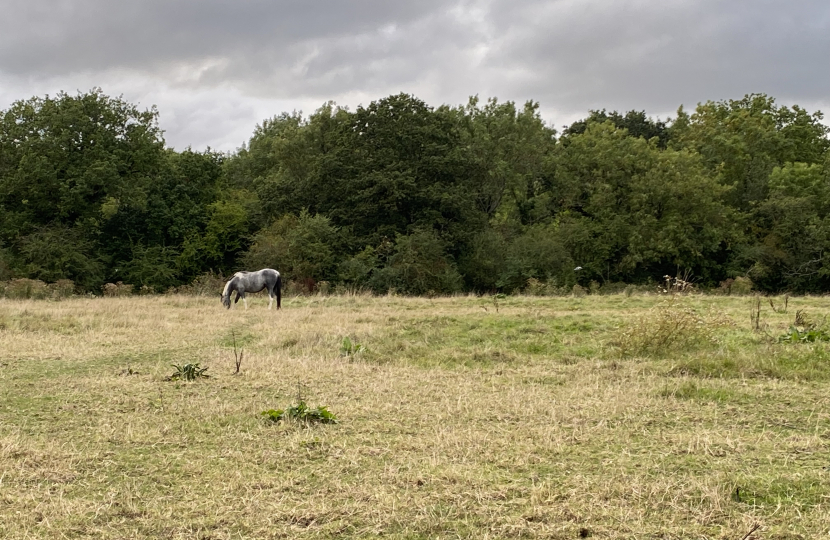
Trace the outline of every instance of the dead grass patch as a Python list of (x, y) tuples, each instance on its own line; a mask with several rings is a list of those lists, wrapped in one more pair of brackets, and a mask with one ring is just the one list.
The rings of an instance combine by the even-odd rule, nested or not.
[[(689, 296), (682, 301), (702, 319), (721, 312), (732, 324), (714, 323), (713, 339), (620, 359), (607, 345), (625, 322), (655, 316), (660, 298), (618, 295), (552, 298), (507, 297), (495, 312), (489, 299), (472, 297), (417, 299), (355, 295), (288, 298), (280, 312), (265, 310), (266, 298), (254, 298), (249, 309), (224, 310), (213, 297), (148, 296), (37, 302), (0, 300), (0, 321), (15, 321), (0, 331), (0, 538), (576, 538), (740, 538), (758, 521), (760, 537), (816, 537), (828, 532), (830, 479), (826, 470), (830, 436), (830, 401), (826, 392), (828, 345), (819, 343), (796, 347), (771, 343), (752, 330), (744, 299)], [(307, 403), (328, 405), (341, 423), (330, 425), (268, 425), (259, 413), (294, 402), (299, 381)], [(192, 384), (166, 382), (171, 363), (209, 366), (212, 378)], [(246, 331), (244, 368), (234, 376), (232, 333)], [(793, 316), (766, 309), (762, 318), (772, 334), (787, 328)], [(830, 299), (789, 298), (790, 309), (827, 310)], [(358, 356), (340, 354), (344, 335), (367, 347)]]

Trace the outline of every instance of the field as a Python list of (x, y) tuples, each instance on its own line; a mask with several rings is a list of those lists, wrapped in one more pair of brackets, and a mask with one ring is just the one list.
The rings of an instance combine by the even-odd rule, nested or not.
[[(575, 298), (491, 297), (419, 298), (344, 296), (286, 298), (282, 311), (266, 311), (267, 298), (249, 299), (250, 309), (223, 310), (217, 298), (174, 296), (69, 299), (62, 301), (0, 300), (0, 538), (170, 538), (233, 539), (286, 538), (701, 538), (742, 540), (757, 523), (754, 539), (814, 538), (830, 534), (830, 345), (822, 342), (779, 342), (799, 313), (801, 328), (822, 327), (830, 299), (797, 297), (760, 305), (760, 321), (751, 322), (752, 298), (704, 296), (672, 297), (618, 295)], [(299, 395), (310, 407), (327, 406), (339, 424), (271, 423), (260, 412), (295, 405)], [(190, 382), (168, 380), (177, 364), (199, 363), (210, 377)], [(239, 375), (234, 375), (234, 341), (243, 354)]]

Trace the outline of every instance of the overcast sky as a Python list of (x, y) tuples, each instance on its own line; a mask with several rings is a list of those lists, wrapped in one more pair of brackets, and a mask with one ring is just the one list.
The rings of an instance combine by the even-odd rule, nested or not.
[(642, 110), (665, 119), (682, 104), (688, 109), (705, 100), (737, 99), (750, 92), (773, 95), (780, 104), (796, 104), (830, 113), (830, 4), (827, 0), (327, 0), (141, 0), (130, 2), (107, 0), (0, 0), (0, 110), (17, 100), (62, 90), (73, 93), (97, 87), (146, 108), (156, 104), (169, 147), (233, 151), (249, 138), (258, 122), (285, 111), (300, 110), (307, 115), (329, 99), (351, 108), (399, 92), (412, 93), (433, 106), (465, 103), (471, 94), (520, 102), (538, 100), (545, 121), (558, 128), (586, 115), (589, 109)]

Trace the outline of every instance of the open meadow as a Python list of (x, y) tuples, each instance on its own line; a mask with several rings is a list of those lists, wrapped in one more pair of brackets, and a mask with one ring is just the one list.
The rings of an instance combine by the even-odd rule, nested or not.
[[(577, 297), (477, 297), (419, 298), (356, 296), (285, 297), (282, 311), (267, 311), (267, 297), (249, 297), (249, 309), (224, 310), (217, 297), (161, 296), (69, 299), (61, 301), (0, 300), (0, 538), (183, 538), (218, 539), (303, 538), (532, 538), (742, 539), (757, 524), (753, 539), (818, 538), (830, 534), (830, 346), (823, 328), (830, 298), (796, 297), (755, 306), (753, 297), (618, 295)], [(299, 395), (311, 407), (326, 406), (339, 423), (272, 422), (261, 412), (295, 405)], [(189, 382), (169, 379), (175, 367), (198, 362), (210, 377)], [(779, 341), (799, 315), (799, 332), (787, 342)], [(243, 354), (239, 374), (235, 375), (234, 341)]]

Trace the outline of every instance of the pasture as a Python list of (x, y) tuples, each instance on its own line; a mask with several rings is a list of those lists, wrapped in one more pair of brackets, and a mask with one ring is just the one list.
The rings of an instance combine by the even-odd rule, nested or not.
[[(0, 300), (0, 538), (159, 538), (242, 539), (279, 538), (696, 538), (741, 540), (758, 523), (753, 539), (816, 538), (830, 533), (830, 346), (826, 342), (780, 343), (797, 314), (819, 327), (830, 306), (828, 298), (791, 298), (786, 313), (761, 303), (759, 331), (750, 320), (750, 297), (693, 296), (671, 299), (649, 296), (399, 298), (343, 295), (284, 298), (282, 311), (267, 311), (267, 296), (249, 296), (250, 309), (224, 310), (217, 297), (162, 296), (41, 301)], [(340, 421), (336, 424), (271, 423), (259, 413), (295, 404), (298, 391), (309, 406), (325, 405)], [(174, 364), (199, 363), (211, 377), (189, 382), (169, 380)], [(235, 376), (234, 340), (245, 355)]]

